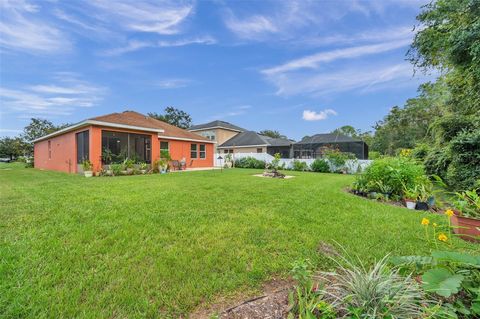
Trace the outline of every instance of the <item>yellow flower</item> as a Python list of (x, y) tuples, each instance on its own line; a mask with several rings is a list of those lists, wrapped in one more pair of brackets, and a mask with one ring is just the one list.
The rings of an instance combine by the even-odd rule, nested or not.
[(425, 218), (423, 218), (421, 222), (422, 225), (427, 226), (428, 226), (430, 222), (429, 219)]
[(437, 227), (438, 226), (437, 223), (433, 223), (433, 227)]
[(449, 209), (445, 211), (445, 216), (446, 214), (449, 218), (453, 216), (454, 214), (453, 210)]
[(439, 240), (445, 242), (449, 239), (448, 238), (444, 233), (440, 233), (438, 237)]

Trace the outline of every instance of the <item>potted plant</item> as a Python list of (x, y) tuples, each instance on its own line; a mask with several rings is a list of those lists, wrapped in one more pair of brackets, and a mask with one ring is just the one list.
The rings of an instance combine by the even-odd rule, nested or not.
[(403, 192), (404, 192), (404, 200), (405, 204), (408, 209), (415, 209), (418, 196), (418, 192), (416, 188), (411, 189), (407, 188), (405, 188)]
[(457, 199), (454, 203), (455, 208), (458, 210), (458, 214), (452, 214), (451, 219), (452, 224), (455, 233), (460, 235), (460, 237), (466, 240), (480, 242), (480, 194), (479, 196), (480, 189), (472, 189), (472, 190), (456, 193)]
[(123, 164), (127, 175), (132, 175), (134, 171), (134, 164), (135, 164), (134, 160), (128, 158), (124, 160)]
[(146, 174), (148, 168), (148, 164), (144, 162), (143, 162), (139, 164), (139, 167), (141, 174)]
[(233, 165), (233, 157), (231, 153), (228, 153), (225, 157), (225, 168), (231, 168)]
[(386, 200), (387, 200), (391, 197), (393, 192), (393, 188), (388, 184), (386, 184), (382, 181), (377, 181), (376, 183), (379, 191)]
[(415, 209), (418, 210), (422, 210), (426, 211), (429, 210), (430, 205), (429, 204), (429, 199), (431, 199), (432, 195), (432, 193), (429, 188), (427, 184), (422, 184), (418, 186), (418, 194)]
[(93, 175), (92, 167), (92, 163), (88, 160), (84, 160), (82, 163), (83, 170), (85, 178), (86, 177), (92, 177)]

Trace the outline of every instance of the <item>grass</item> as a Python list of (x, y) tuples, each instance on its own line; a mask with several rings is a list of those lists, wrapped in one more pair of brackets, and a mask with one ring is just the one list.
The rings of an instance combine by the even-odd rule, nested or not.
[[(389, 254), (426, 254), (432, 247), (424, 240), (420, 220), (426, 214), (373, 202), (347, 193), (342, 190), (354, 177), (344, 175), (291, 172), (297, 178), (282, 180), (252, 177), (256, 170), (201, 171), (175, 174), (86, 179), (81, 176), (23, 168), (17, 164), (2, 164), (0, 170), (0, 317), (96, 317), (170, 317), (187, 316), (197, 305), (214, 301), (220, 295), (230, 295), (240, 291), (252, 291), (273, 276), (287, 276), (292, 262), (301, 258), (309, 258), (322, 269), (332, 267), (327, 258), (317, 252), (319, 241), (339, 242), (349, 253), (358, 255), (368, 263)], [(455, 242), (455, 249), (474, 249), (467, 244)], [(441, 221), (441, 216), (430, 216), (432, 220)]]

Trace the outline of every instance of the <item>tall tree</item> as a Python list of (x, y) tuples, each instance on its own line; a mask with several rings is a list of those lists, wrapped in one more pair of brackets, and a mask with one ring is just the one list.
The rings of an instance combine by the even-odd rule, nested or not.
[(258, 134), (266, 136), (273, 138), (286, 138), (286, 136), (281, 134), (279, 131), (275, 130), (270, 130), (266, 129), (268, 130), (263, 130), (259, 132), (258, 133)]
[(20, 137), (23, 141), (24, 151), (25, 155), (29, 155), (33, 153), (33, 145), (32, 141), (41, 137), (59, 130), (70, 125), (66, 123), (56, 126), (51, 122), (45, 119), (35, 118), (31, 118), (30, 122), (24, 129), (23, 133)]
[(336, 134), (340, 134), (352, 137), (357, 137), (360, 133), (360, 131), (349, 125), (345, 125), (332, 131), (331, 133)]
[(5, 138), (0, 139), (0, 157), (8, 157), (11, 161), (19, 156), (20, 156), (24, 155), (24, 151), (25, 147), (24, 143), (22, 139), (18, 137), (13, 138), (7, 137), (3, 137)]
[(148, 113), (148, 116), (181, 128), (186, 129), (190, 127), (192, 123), (192, 119), (190, 115), (184, 111), (178, 109), (170, 106), (165, 108), (164, 114), (160, 114), (155, 112)]

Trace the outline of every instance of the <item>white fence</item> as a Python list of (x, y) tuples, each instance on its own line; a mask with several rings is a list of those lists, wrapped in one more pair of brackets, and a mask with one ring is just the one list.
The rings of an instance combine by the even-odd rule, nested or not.
[[(345, 167), (349, 173), (354, 173), (360, 171), (362, 171), (374, 161), (370, 160), (359, 160), (356, 159), (352, 160), (347, 160)], [(252, 157), (270, 164), (274, 157), (266, 153), (235, 153), (231, 154), (234, 160), (246, 157)], [(295, 160), (299, 161), (304, 162), (310, 167), (315, 159), (292, 159), (280, 159), (280, 165), (286, 168), (292, 168), (293, 162)], [(224, 154), (216, 153), (215, 156), (215, 166), (223, 166), (225, 162), (225, 156), (228, 154)], [(330, 163), (329, 164), (332, 171), (337, 169)], [(220, 155), (222, 158), (220, 161), (218, 158)]]

